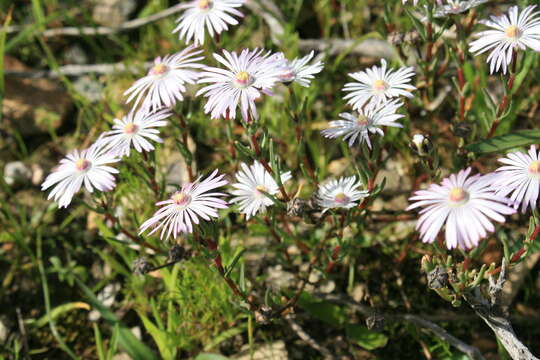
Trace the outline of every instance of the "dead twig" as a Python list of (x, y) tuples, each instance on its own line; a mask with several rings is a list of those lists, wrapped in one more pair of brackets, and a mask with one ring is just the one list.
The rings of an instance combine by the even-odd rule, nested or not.
[[(131, 30), (160, 20), (183, 10), (182, 3), (176, 5), (149, 16), (137, 19), (127, 21), (117, 27), (108, 27), (100, 26), (92, 27), (88, 26), (84, 27), (65, 27), (52, 29), (48, 29), (39, 34), (45, 38), (60, 36), (81, 36), (110, 35), (125, 31)], [(11, 26), (7, 28), (7, 33), (19, 32), (28, 27), (28, 25), (23, 26)]]
[(490, 327), (502, 344), (512, 359), (517, 360), (538, 360), (523, 343), (519, 340), (514, 331), (511, 323), (507, 316), (506, 309), (503, 308), (501, 299), (504, 282), (506, 281), (506, 261), (503, 257), (500, 273), (496, 280), (493, 275), (489, 277), (488, 297), (482, 294), (480, 288), (476, 288), (473, 293), (464, 295), (464, 297), (479, 317)]
[(319, 344), (308, 334), (305, 331), (299, 324), (294, 321), (292, 315), (288, 315), (284, 318), (290, 326), (293, 331), (297, 334), (299, 338), (312, 348), (322, 354), (325, 360), (330, 360), (335, 358), (330, 351), (325, 347)]

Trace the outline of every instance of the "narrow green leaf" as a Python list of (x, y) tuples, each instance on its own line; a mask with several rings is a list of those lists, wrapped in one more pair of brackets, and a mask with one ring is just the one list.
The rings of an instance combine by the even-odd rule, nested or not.
[(230, 359), (226, 357), (218, 354), (202, 353), (204, 354), (200, 354), (194, 359), (197, 360), (228, 360)]
[(540, 143), (540, 130), (521, 130), (515, 132), (495, 137), (481, 141), (477, 143), (468, 145), (466, 149), (477, 154), (500, 152), (514, 148)]
[(378, 348), (383, 347), (387, 344), (388, 340), (387, 336), (383, 334), (375, 332), (368, 330), (365, 326), (349, 324), (346, 328), (347, 337), (358, 345), (368, 350), (372, 350)]
[(158, 357), (146, 345), (136, 338), (129, 328), (120, 322), (113, 312), (99, 301), (92, 291), (81, 281), (77, 278), (77, 283), (94, 308), (99, 311), (103, 318), (114, 326), (118, 324), (119, 328), (119, 343), (132, 359), (137, 360), (158, 360)]

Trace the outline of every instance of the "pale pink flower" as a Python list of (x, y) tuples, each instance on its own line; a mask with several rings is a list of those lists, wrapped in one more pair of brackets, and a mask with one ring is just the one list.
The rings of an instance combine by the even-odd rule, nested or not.
[(205, 28), (212, 38), (215, 34), (219, 34), (223, 31), (228, 30), (228, 25), (237, 25), (238, 21), (233, 16), (243, 17), (243, 14), (236, 9), (240, 7), (245, 3), (245, 0), (195, 0), (181, 6), (186, 10), (177, 20), (178, 24), (173, 33), (179, 32), (179, 38), (189, 42), (193, 39), (196, 45), (203, 45), (205, 38)]
[(201, 177), (192, 183), (187, 183), (182, 186), (181, 190), (176, 192), (167, 200), (156, 203), (157, 206), (162, 206), (153, 216), (141, 225), (139, 235), (149, 229), (153, 229), (149, 232), (149, 236), (161, 228), (160, 239), (167, 238), (172, 235), (175, 239), (179, 233), (193, 233), (193, 224), (199, 224), (199, 217), (206, 221), (210, 220), (218, 217), (218, 209), (224, 209), (228, 207), (227, 202), (219, 197), (226, 196), (226, 194), (217, 192), (209, 192), (209, 191), (226, 185), (227, 181), (223, 179), (224, 175), (217, 175), (218, 171), (216, 169), (212, 174), (200, 182)]
[(387, 69), (387, 63), (385, 59), (381, 59), (381, 67), (375, 66), (359, 72), (349, 74), (349, 76), (358, 81), (345, 84), (343, 91), (350, 93), (344, 97), (355, 111), (369, 103), (373, 105), (377, 105), (385, 102), (390, 99), (402, 96), (413, 98), (411, 91), (416, 89), (414, 86), (410, 85), (411, 79), (415, 74), (413, 67), (402, 67), (398, 69)]
[(171, 112), (167, 108), (156, 112), (149, 113), (143, 110), (133, 111), (129, 113), (121, 119), (114, 119), (114, 123), (112, 130), (105, 132), (100, 140), (111, 152), (120, 156), (128, 156), (132, 147), (139, 152), (148, 152), (154, 150), (154, 146), (150, 141), (161, 143), (164, 141), (159, 137), (159, 132), (158, 128), (167, 125), (166, 119), (171, 116)]
[(493, 232), (495, 228), (491, 221), (505, 223), (505, 215), (515, 214), (515, 210), (507, 205), (509, 201), (506, 197), (496, 195), (490, 187), (490, 176), (475, 175), (470, 177), (471, 168), (467, 168), (442, 180), (442, 184), (431, 184), (427, 190), (416, 191), (410, 199), (415, 202), (406, 209), (408, 210), (423, 207), (416, 228), (420, 231), (420, 235), (423, 242), (430, 243), (434, 242), (443, 225), (445, 224), (445, 236), (447, 248), (452, 249), (458, 247), (462, 249), (469, 249), (478, 245), (479, 241), (487, 236), (488, 232)]
[(492, 186), (497, 195), (504, 196), (511, 194), (510, 199), (516, 210), (521, 204), (521, 210), (524, 214), (528, 207), (532, 210), (536, 209), (540, 185), (540, 155), (537, 151), (536, 146), (532, 145), (527, 154), (522, 152), (513, 152), (506, 155), (506, 157), (497, 160), (505, 165), (497, 169), (494, 177)]
[(470, 51), (476, 55), (491, 51), (486, 60), (490, 65), (490, 73), (493, 73), (502, 68), (504, 74), (507, 72), (507, 67), (511, 64), (514, 51), (523, 50), (529, 48), (537, 52), (540, 52), (540, 12), (533, 12), (537, 5), (528, 6), (520, 12), (518, 6), (513, 6), (509, 9), (508, 14), (504, 14), (498, 17), (493, 15), (490, 20), (484, 20), (479, 22), (491, 28), (491, 29), (474, 34), (478, 39), (470, 43)]
[(236, 118), (236, 109), (239, 105), (244, 120), (248, 121), (251, 113), (254, 120), (258, 118), (255, 100), (261, 97), (261, 93), (272, 95), (271, 88), (278, 82), (283, 71), (283, 60), (269, 53), (263, 54), (263, 49), (256, 49), (252, 51), (245, 49), (239, 55), (235, 52), (229, 52), (223, 49), (223, 56), (214, 53), (215, 59), (227, 68), (205, 67), (198, 83), (211, 83), (198, 91), (197, 95), (203, 95), (208, 98), (204, 108), (206, 113), (211, 113), (212, 118), (228, 117)]
[(323, 184), (319, 185), (318, 191), (316, 197), (316, 203), (323, 209), (323, 213), (332, 208), (340, 208), (349, 209), (356, 206), (358, 201), (359, 200), (368, 196), (369, 192), (365, 190), (358, 190), (362, 185), (361, 181), (357, 180), (356, 176), (349, 177), (342, 177), (337, 180), (333, 179)]
[(53, 189), (49, 194), (48, 199), (52, 198), (58, 202), (59, 207), (67, 207), (71, 202), (73, 197), (80, 189), (84, 185), (87, 191), (91, 193), (96, 189), (100, 191), (111, 191), (115, 186), (115, 179), (113, 175), (119, 171), (106, 165), (120, 161), (119, 158), (107, 152), (102, 143), (98, 141), (87, 149), (81, 151), (75, 150), (68, 154), (65, 158), (61, 160), (59, 166), (50, 174), (47, 177), (41, 186), (41, 190), (46, 190), (54, 185)]
[(146, 111), (155, 111), (165, 107), (169, 108), (173, 106), (179, 101), (183, 101), (183, 94), (186, 90), (186, 84), (195, 84), (199, 76), (199, 72), (195, 69), (201, 69), (204, 65), (197, 63), (204, 58), (198, 55), (203, 51), (197, 49), (193, 46), (189, 46), (183, 50), (172, 55), (168, 55), (163, 58), (159, 57), (154, 60), (154, 64), (146, 76), (136, 81), (123, 95), (128, 96), (127, 103), (135, 99), (134, 108), (138, 105), (140, 101), (144, 98), (142, 106)]

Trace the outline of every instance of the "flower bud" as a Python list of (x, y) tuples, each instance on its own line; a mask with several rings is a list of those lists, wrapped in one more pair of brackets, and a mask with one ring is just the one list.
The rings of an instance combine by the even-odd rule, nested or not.
[(135, 275), (143, 275), (149, 272), (151, 268), (148, 262), (146, 257), (141, 257), (135, 259), (132, 266), (132, 270)]
[(428, 155), (432, 152), (433, 148), (433, 145), (431, 141), (427, 136), (421, 134), (417, 134), (413, 136), (413, 137), (410, 144), (411, 149), (420, 156), (424, 156)]

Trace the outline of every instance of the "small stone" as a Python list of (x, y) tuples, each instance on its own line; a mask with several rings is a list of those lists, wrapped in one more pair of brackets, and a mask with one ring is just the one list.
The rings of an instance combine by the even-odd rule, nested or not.
[(73, 86), (75, 90), (84, 96), (90, 101), (94, 103), (98, 102), (102, 99), (104, 87), (97, 81), (88, 76), (82, 76), (73, 81)]
[(31, 183), (32, 176), (32, 172), (23, 162), (19, 161), (13, 161), (15, 162), (10, 162), (5, 165), (4, 170), (4, 181), (10, 186), (20, 186)]

